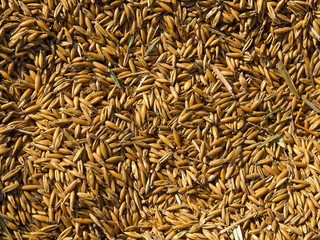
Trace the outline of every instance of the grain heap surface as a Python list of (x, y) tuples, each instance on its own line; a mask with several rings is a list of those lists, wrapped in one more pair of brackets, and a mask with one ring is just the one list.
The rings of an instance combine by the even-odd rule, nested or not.
[(318, 1), (286, 0), (277, 1), (251, 0), (220, 1), (122, 0), (2, 0), (0, 9), (0, 239), (193, 239), (235, 239), (232, 228), (240, 226), (244, 239), (310, 239), (318, 235), (320, 215), (320, 144), (318, 140), (320, 120), (320, 50), (320, 15)]

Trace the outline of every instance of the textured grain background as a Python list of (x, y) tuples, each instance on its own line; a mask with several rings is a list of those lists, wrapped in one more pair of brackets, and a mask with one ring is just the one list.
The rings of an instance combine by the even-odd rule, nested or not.
[(318, 139), (320, 120), (319, 1), (283, 0), (279, 1), (249, 0), (220, 1), (134, 0), (1, 0), (0, 12), (0, 239), (165, 239), (235, 239), (233, 228), (240, 229), (244, 239), (310, 239), (318, 235), (320, 215), (320, 144)]

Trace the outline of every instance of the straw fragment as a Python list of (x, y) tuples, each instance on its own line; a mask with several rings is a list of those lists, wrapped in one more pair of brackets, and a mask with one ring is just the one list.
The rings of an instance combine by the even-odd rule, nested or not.
[(302, 95), (302, 100), (310, 107), (311, 107), (315, 112), (320, 113), (320, 109), (317, 107), (310, 101), (303, 96)]
[(213, 64), (210, 65), (211, 67), (219, 78), (220, 80), (225, 86), (231, 95), (234, 95), (232, 91), (232, 88), (228, 81), (226, 79), (221, 72), (217, 66)]
[(285, 80), (292, 94), (294, 94), (299, 99), (300, 99), (300, 95), (299, 95), (297, 90), (288, 72), (286, 68), (282, 62), (280, 59), (277, 65), (277, 68), (279, 72)]

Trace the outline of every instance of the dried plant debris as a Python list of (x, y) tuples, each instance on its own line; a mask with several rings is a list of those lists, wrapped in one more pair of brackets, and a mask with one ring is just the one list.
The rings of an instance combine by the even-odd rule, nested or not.
[(320, 109), (307, 99), (306, 98), (302, 96), (302, 100), (310, 107), (317, 113), (319, 114), (320, 113)]
[(282, 62), (281, 59), (277, 65), (278, 70), (279, 72), (285, 80), (292, 94), (293, 94), (298, 98), (300, 98), (300, 96), (290, 76), (286, 68)]
[(225, 86), (230, 93), (232, 95), (233, 95), (232, 88), (231, 86), (223, 75), (219, 69), (216, 65), (212, 64), (211, 67), (219, 78), (220, 78), (221, 81)]
[(0, 239), (64, 240), (133, 239), (160, 240), (183, 239), (265, 239), (312, 239), (320, 235), (320, 158), (320, 112), (320, 56), (319, 52), (320, 26), (319, 1), (281, 0), (277, 1), (157, 0), (131, 1), (87, 0), (1, 0), (0, 8)]

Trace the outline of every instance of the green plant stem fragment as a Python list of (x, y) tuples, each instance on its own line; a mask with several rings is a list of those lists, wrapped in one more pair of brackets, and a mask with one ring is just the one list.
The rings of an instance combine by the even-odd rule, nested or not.
[(127, 50), (127, 53), (129, 51), (134, 41), (134, 36), (134, 35), (130, 37), (132, 38), (130, 38)]
[(276, 109), (270, 112), (263, 117), (266, 118), (267, 118), (272, 115), (276, 113), (282, 109), (280, 108), (276, 108)]
[(112, 71), (113, 70), (109, 69), (110, 76), (115, 83), (118, 88), (122, 90), (123, 90), (123, 89), (118, 80), (116, 76)]
[(273, 141), (279, 138), (280, 138), (281, 135), (277, 134), (278, 135), (274, 135), (270, 137), (256, 147), (260, 148), (264, 146), (268, 143)]
[(1, 218), (0, 219), (0, 224), (2, 228), (4, 231), (4, 233), (7, 239), (9, 240), (13, 240), (13, 239), (6, 226)]
[(149, 172), (146, 184), (145, 193), (145, 195), (147, 195), (149, 191), (150, 187), (150, 179), (151, 181), (150, 177), (151, 179), (151, 175)]
[(161, 40), (161, 38), (159, 38), (153, 42), (150, 46), (145, 53), (144, 57), (145, 55), (145, 57), (148, 56), (148, 55), (158, 44)]

